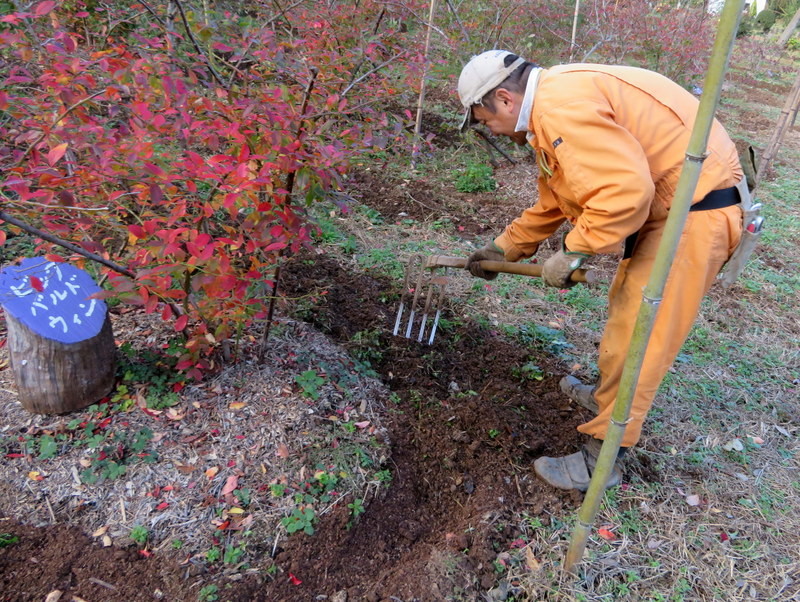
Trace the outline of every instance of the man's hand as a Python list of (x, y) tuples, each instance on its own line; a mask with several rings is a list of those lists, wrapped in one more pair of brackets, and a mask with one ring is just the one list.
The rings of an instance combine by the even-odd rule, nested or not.
[(571, 252), (563, 248), (546, 260), (542, 267), (542, 278), (547, 285), (559, 288), (570, 288), (577, 283), (570, 280), (571, 273), (581, 267), (585, 261), (591, 257), (590, 255), (576, 252)]
[(503, 250), (492, 242), (471, 254), (468, 258), (466, 268), (473, 276), (482, 278), (488, 280), (492, 280), (496, 278), (498, 274), (497, 272), (487, 272), (481, 269), (479, 262), (483, 260), (500, 261), (505, 261), (505, 256)]

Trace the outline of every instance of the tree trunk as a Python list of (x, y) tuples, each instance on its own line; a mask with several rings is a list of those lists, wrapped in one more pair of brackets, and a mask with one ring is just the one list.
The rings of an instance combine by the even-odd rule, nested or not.
[(787, 44), (788, 41), (794, 32), (798, 25), (798, 22), (800, 22), (800, 7), (798, 9), (787, 26), (784, 30), (780, 37), (778, 41), (778, 45), (782, 47)]
[(7, 311), (5, 316), (7, 324), (10, 362), (17, 386), (20, 404), (28, 411), (41, 414), (60, 414), (84, 408), (95, 403), (111, 391), (115, 378), (115, 344), (110, 320), (107, 314), (104, 324), (96, 336), (74, 343), (63, 343), (39, 335), (19, 321)]

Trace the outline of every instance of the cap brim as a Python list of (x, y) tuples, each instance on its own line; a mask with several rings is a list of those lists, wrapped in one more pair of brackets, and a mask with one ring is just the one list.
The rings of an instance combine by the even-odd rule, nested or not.
[(472, 124), (472, 107), (467, 107), (461, 124), (459, 129), (462, 133), (466, 131)]

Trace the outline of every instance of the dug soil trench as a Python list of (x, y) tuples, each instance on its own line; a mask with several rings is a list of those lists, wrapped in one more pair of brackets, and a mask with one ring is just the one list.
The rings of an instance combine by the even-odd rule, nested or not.
[[(382, 285), (369, 277), (350, 274), (330, 260), (322, 256), (312, 263), (298, 261), (291, 264), (282, 277), (284, 292), (291, 296), (312, 290), (325, 291), (325, 305), (318, 308), (316, 322), (345, 346), (357, 332), (381, 329), (380, 356), (374, 367), (397, 396), (388, 427), (392, 444), (393, 480), (383, 499), (372, 501), (355, 529), (346, 530), (347, 514), (342, 512), (327, 520), (315, 536), (290, 538), (275, 560), (294, 575), (302, 576), (307, 591), (332, 594), (346, 589), (353, 599), (383, 600), (392, 595), (403, 600), (436, 600), (459, 592), (471, 599), (493, 587), (499, 575), (494, 560), (518, 535), (507, 520), (520, 509), (548, 524), (551, 516), (568, 512), (580, 501), (578, 496), (558, 493), (535, 479), (531, 462), (542, 453), (572, 452), (578, 444), (576, 427), (581, 417), (558, 390), (556, 374), (564, 370), (548, 357), (537, 358), (545, 376), (541, 381), (522, 380), (516, 371), (531, 350), (515, 346), (470, 322), (438, 336), (430, 347), (388, 334), (389, 308), (378, 301)], [(265, 590), (266, 599), (291, 599), (298, 591), (288, 580), (277, 580)]]

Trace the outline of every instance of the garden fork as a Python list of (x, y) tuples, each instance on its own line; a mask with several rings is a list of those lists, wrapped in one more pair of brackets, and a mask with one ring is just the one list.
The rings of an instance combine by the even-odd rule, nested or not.
[[(399, 309), (394, 324), (393, 335), (416, 339), (418, 343), (424, 341), (429, 323), (432, 319), (431, 329), (427, 334), (427, 344), (433, 344), (439, 323), (448, 277), (448, 268), (466, 268), (467, 259), (463, 258), (438, 255), (426, 257), (418, 254), (410, 257), (407, 265)], [(481, 268), (486, 271), (541, 277), (542, 265), (535, 264), (485, 260), (480, 262)], [(586, 270), (576, 270), (570, 278), (575, 282), (593, 283), (596, 279), (593, 272)], [(445, 268), (443, 275), (435, 273), (436, 268)]]

